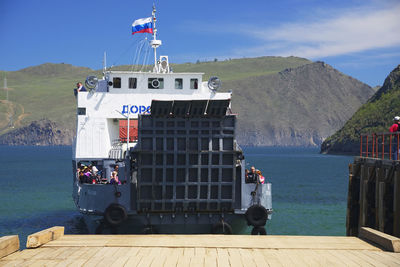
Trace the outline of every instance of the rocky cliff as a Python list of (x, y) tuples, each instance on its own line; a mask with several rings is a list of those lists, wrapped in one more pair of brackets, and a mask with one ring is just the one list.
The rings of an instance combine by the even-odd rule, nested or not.
[(346, 123), (342, 128), (323, 142), (321, 146), (321, 153), (346, 153), (355, 154), (359, 153), (360, 142), (359, 144), (360, 135), (366, 133), (371, 133), (388, 132), (388, 130), (393, 121), (393, 116), (400, 116), (400, 64), (391, 72), (385, 80), (383, 85), (370, 99), (366, 104), (362, 105), (359, 109)]
[(31, 122), (29, 125), (15, 130), (1, 136), (0, 137), (0, 145), (31, 145), (35, 146), (37, 145), (41, 146), (54, 145), (70, 145), (72, 141), (72, 131), (68, 129), (65, 129), (57, 124), (46, 119)]
[(287, 69), (275, 74), (252, 77), (235, 81), (231, 81), (224, 84), (224, 88), (233, 88), (233, 111), (239, 114), (238, 121), (238, 140), (240, 144), (252, 146), (319, 146), (324, 139), (342, 127), (343, 125), (354, 113), (374, 92), (372, 88), (361, 82), (336, 70), (329, 65), (322, 62), (316, 62), (295, 68)]

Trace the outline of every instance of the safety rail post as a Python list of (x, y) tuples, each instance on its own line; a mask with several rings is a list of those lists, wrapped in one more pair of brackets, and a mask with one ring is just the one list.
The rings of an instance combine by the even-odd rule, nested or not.
[(393, 159), (392, 158), (392, 134), (389, 134), (389, 160)]
[(372, 133), (372, 157), (375, 158), (375, 135), (376, 134)]
[(363, 136), (361, 133), (360, 138), (360, 157), (362, 157), (362, 142)]
[(384, 159), (384, 135), (382, 132), (382, 159)]
[(368, 139), (368, 133), (366, 136), (366, 157), (368, 157), (369, 147), (368, 148), (369, 144)]
[(396, 152), (397, 156), (397, 160), (399, 160), (399, 133), (395, 134), (397, 135), (397, 148)]

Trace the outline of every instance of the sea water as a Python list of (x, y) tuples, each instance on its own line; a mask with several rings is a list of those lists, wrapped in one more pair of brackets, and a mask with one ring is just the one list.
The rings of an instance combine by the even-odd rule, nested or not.
[[(320, 155), (317, 148), (244, 148), (246, 163), (249, 169), (253, 165), (261, 171), (267, 182), (272, 182), (273, 215), (272, 220), (268, 221), (266, 226), (268, 234), (279, 235), (345, 235), (345, 224), (348, 176), (348, 164), (352, 162), (352, 157), (342, 156)], [(27, 235), (54, 226), (65, 226), (65, 234), (81, 234), (88, 233), (82, 218), (76, 210), (72, 200), (72, 147), (22, 147), (0, 146), (0, 236), (19, 234), (22, 249), (25, 245)], [(252, 229), (248, 228), (243, 234), (249, 233)]]

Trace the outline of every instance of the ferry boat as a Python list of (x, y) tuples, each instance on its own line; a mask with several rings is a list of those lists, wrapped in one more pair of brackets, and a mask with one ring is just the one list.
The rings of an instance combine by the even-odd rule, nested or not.
[(236, 115), (231, 112), (231, 92), (218, 92), (221, 82), (216, 76), (207, 81), (202, 81), (203, 73), (175, 73), (170, 68), (168, 56), (157, 57), (157, 49), (162, 43), (156, 36), (156, 11), (153, 6), (152, 17), (135, 21), (134, 28), (139, 32), (149, 32), (154, 36), (149, 43), (154, 50), (154, 64), (152, 72), (104, 70), (102, 79), (90, 75), (85, 82), (87, 91), (77, 93), (76, 134), (73, 147), (73, 199), (77, 209), (83, 214), (90, 233), (116, 232), (121, 233), (215, 233), (226, 234), (243, 232), (243, 227), (253, 226), (252, 234), (266, 234), (265, 226), (272, 213), (271, 184), (254, 181), (246, 184), (245, 159), (242, 150), (236, 140)]

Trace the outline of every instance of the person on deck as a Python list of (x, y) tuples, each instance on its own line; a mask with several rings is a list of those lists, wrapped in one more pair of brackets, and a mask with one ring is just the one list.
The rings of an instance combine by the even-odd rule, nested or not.
[(75, 85), (78, 87), (74, 89), (74, 95), (77, 96), (77, 93), (80, 92), (87, 91), (85, 87), (83, 86), (81, 82), (79, 82)]
[(259, 184), (264, 184), (265, 182), (265, 177), (263, 176), (262, 175), (261, 171), (257, 169), (256, 172), (258, 176), (258, 180)]
[(398, 146), (397, 139), (398, 141), (398, 136), (400, 129), (400, 124), (399, 126), (400, 121), (400, 117), (399, 116), (395, 116), (393, 120), (394, 120), (394, 122), (390, 128), (389, 131), (392, 133), (398, 133), (391, 136), (392, 150), (392, 160), (398, 160), (398, 156), (399, 152), (398, 150)]
[(114, 168), (114, 170), (111, 174), (110, 184), (116, 184), (120, 185), (122, 183), (119, 181), (118, 174), (119, 167), (117, 164)]
[(246, 183), (257, 183), (258, 179), (258, 175), (257, 174), (254, 166), (253, 165), (247, 175)]

